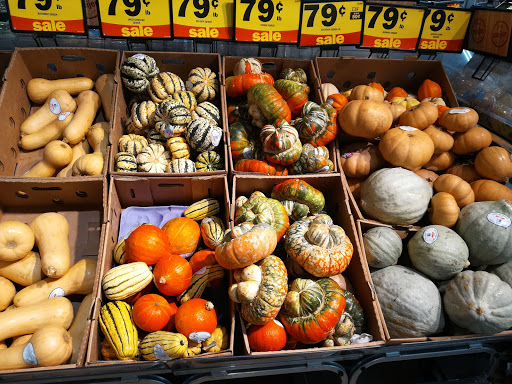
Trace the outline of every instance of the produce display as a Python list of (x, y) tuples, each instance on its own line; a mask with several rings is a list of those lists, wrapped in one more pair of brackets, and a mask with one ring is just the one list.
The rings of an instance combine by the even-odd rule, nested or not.
[[(28, 224), (17, 221), (5, 221), (0, 223), (0, 287), (2, 294), (0, 300), (0, 321), (3, 325), (0, 338), (5, 346), (0, 352), (0, 370), (55, 366), (63, 364), (76, 364), (81, 346), (86, 335), (89, 312), (92, 306), (97, 263), (97, 258), (87, 258), (81, 259), (72, 264), (70, 249), (68, 220), (61, 214), (50, 212), (38, 215)], [(81, 303), (75, 315), (69, 296), (75, 301), (80, 296)]]
[(125, 133), (117, 142), (118, 152), (115, 158), (114, 171), (119, 172), (173, 173), (209, 172), (223, 170), (222, 151), (223, 136), (220, 99), (220, 86), (217, 74), (209, 68), (196, 67), (190, 71), (187, 78), (182, 78), (171, 72), (161, 72), (153, 58), (147, 55), (139, 53), (127, 58), (121, 67), (121, 75), (128, 107)]
[[(94, 82), (91, 78), (79, 77), (66, 79), (50, 80), (39, 78), (32, 78), (27, 85), (27, 93), (31, 101), (42, 106), (27, 117), (20, 127), (20, 136), (19, 146), (25, 151), (32, 151), (44, 148), (42, 152), (42, 159), (25, 173), (22, 177), (60, 177), (102, 175), (107, 153), (109, 130), (109, 123), (113, 107), (112, 103), (114, 80), (114, 74), (103, 74)], [(96, 116), (101, 109), (106, 122)]]
[(277, 80), (263, 71), (261, 62), (254, 58), (243, 58), (235, 66), (232, 75), (226, 77), (226, 94), (228, 98), (228, 115), (231, 155), (235, 171), (261, 173), (267, 175), (278, 175), (299, 174), (334, 171), (334, 166), (326, 146), (335, 139), (338, 129), (336, 118), (337, 110), (329, 104), (319, 105), (310, 99), (310, 86), (314, 79), (308, 79), (305, 71), (301, 68), (283, 68)]

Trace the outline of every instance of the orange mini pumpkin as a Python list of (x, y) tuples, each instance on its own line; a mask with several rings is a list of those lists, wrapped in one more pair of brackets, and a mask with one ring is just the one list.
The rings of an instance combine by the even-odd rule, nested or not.
[(262, 325), (251, 325), (248, 330), (247, 335), (250, 349), (257, 352), (278, 351), (283, 349), (287, 342), (287, 335), (284, 326), (279, 321), (274, 319), (274, 320)]
[(454, 165), (445, 171), (445, 173), (455, 175), (461, 178), (467, 182), (470, 183), (483, 178), (478, 174), (473, 164), (467, 163), (458, 164)]
[(490, 146), (492, 142), (492, 134), (486, 129), (482, 127), (476, 126), (465, 132), (459, 132), (455, 133), (453, 137), (454, 139), (453, 152), (459, 155), (463, 155), (472, 153), (477, 152), (485, 148)]
[(433, 125), (431, 125), (423, 131), (428, 134), (434, 143), (435, 151), (434, 149), (434, 154), (438, 154), (449, 151), (452, 149), (454, 143), (454, 139), (452, 135)]
[(403, 105), (399, 103), (386, 103), (392, 114), (393, 118), (393, 124), (398, 124), (399, 119), (402, 114), (406, 111), (406, 107)]
[(390, 101), (394, 98), (397, 97), (401, 97), (405, 98), (408, 97), (408, 93), (402, 88), (398, 87), (395, 87), (391, 89), (386, 98), (386, 100)]
[(171, 300), (168, 299), (168, 303), (171, 310), (171, 315), (169, 320), (167, 324), (163, 329), (165, 331), (171, 332), (175, 331), (175, 316), (177, 312), (178, 308), (178, 306), (174, 300), (175, 299)]
[(455, 199), (457, 203), (460, 208), (467, 206), (475, 201), (475, 196), (473, 191), (470, 185), (459, 177), (451, 174), (444, 174), (439, 177), (434, 183), (434, 188), (436, 192), (446, 192), (452, 195)]
[(446, 192), (440, 192), (435, 194), (431, 200), (431, 206), (428, 210), (430, 222), (435, 225), (441, 225), (445, 226), (449, 228), (453, 227), (456, 223), (458, 219), (460, 211), (459, 207), (454, 197), (450, 194)]
[(439, 124), (446, 129), (450, 131), (459, 132), (465, 132), (476, 126), (479, 118), (478, 114), (474, 109), (465, 107), (455, 107), (444, 111), (439, 118)]
[(215, 251), (209, 249), (205, 249), (196, 252), (189, 260), (189, 263), (192, 269), (192, 273), (194, 274), (201, 269), (207, 266), (218, 264), (215, 258)]
[(512, 156), (505, 148), (494, 146), (482, 149), (477, 155), (475, 159), (475, 167), (478, 173), (485, 178), (500, 182), (507, 182), (512, 175)]
[(491, 180), (477, 180), (470, 184), (475, 194), (475, 201), (487, 201), (508, 200), (512, 200), (512, 190), (506, 186), (495, 181)]
[(429, 183), (429, 184), (432, 188), (435, 181), (439, 176), (438, 174), (430, 170), (425, 169), (421, 169), (415, 172), (415, 173)]
[(441, 171), (447, 169), (453, 165), (455, 161), (455, 155), (451, 151), (447, 151), (439, 154), (434, 154), (428, 163), (424, 164), (424, 168), (428, 170), (437, 171)]
[(136, 228), (128, 237), (125, 242), (125, 250), (127, 258), (129, 262), (144, 262), (148, 265), (154, 265), (161, 259), (171, 253), (171, 248), (167, 236), (163, 230), (153, 225), (142, 225)]
[(384, 102), (384, 95), (380, 91), (375, 88), (365, 85), (359, 85), (354, 87), (350, 95), (350, 101), (357, 100), (370, 100), (380, 102)]
[(422, 100), (426, 98), (435, 97), (441, 98), (442, 96), (442, 90), (439, 84), (429, 79), (426, 79), (422, 84), (419, 89), (418, 92), (418, 97), (421, 101)]
[(372, 82), (367, 85), (378, 90), (382, 93), (383, 97), (385, 94), (385, 92), (383, 87), (380, 83), (374, 82)]
[(373, 139), (385, 133), (391, 126), (393, 122), (393, 116), (389, 108), (382, 102), (367, 100), (355, 100), (348, 103), (340, 112), (338, 116), (338, 121), (341, 127), (347, 134), (358, 137), (362, 137), (368, 139)]
[(173, 218), (165, 224), (162, 228), (167, 236), (171, 249), (171, 253), (182, 255), (186, 257), (191, 256), (196, 249), (201, 237), (201, 233), (199, 224), (193, 220), (185, 217)]
[(192, 269), (188, 261), (182, 257), (174, 254), (170, 254), (157, 263), (153, 271), (155, 285), (156, 285), (159, 291), (168, 296), (177, 296), (184, 292), (190, 285), (192, 278)]
[(433, 103), (429, 102), (422, 102), (417, 105), (405, 111), (400, 117), (399, 121), (401, 125), (410, 126), (418, 129), (423, 130), (435, 123), (438, 117), (437, 107)]
[(325, 102), (329, 104), (335, 108), (337, 112), (341, 111), (342, 108), (347, 104), (349, 100), (344, 95), (337, 93), (339, 94), (333, 94), (329, 96)]
[(153, 332), (161, 330), (167, 325), (170, 319), (172, 310), (166, 299), (159, 295), (155, 294), (149, 294), (143, 296), (135, 302), (132, 312), (134, 322), (141, 330), (148, 332)]
[(175, 316), (175, 327), (178, 332), (189, 338), (192, 333), (201, 332), (209, 332), (211, 335), (217, 326), (217, 315), (213, 303), (200, 298), (194, 298), (183, 303), (178, 309)]
[(356, 142), (342, 147), (340, 153), (339, 162), (347, 178), (362, 178), (385, 166), (386, 162), (380, 153), (378, 146), (367, 142)]

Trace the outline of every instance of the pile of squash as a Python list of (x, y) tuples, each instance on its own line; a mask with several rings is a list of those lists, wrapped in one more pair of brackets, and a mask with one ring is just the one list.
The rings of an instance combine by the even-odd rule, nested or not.
[(128, 109), (125, 133), (117, 142), (119, 152), (115, 157), (115, 172), (181, 173), (217, 171), (223, 169), (222, 148), (221, 144), (223, 135), (219, 96), (219, 81), (216, 74), (209, 68), (198, 67), (191, 70), (185, 82), (177, 75), (171, 72), (160, 72), (154, 59), (146, 54), (135, 54), (125, 60), (121, 68), (121, 75), (126, 95)]
[[(113, 109), (112, 103), (114, 79), (114, 74), (103, 74), (95, 82), (89, 78), (84, 77), (54, 80), (48, 80), (40, 78), (32, 78), (27, 85), (27, 94), (32, 102), (42, 105), (23, 122), (20, 128), (21, 136), (19, 146), (26, 151), (32, 151), (44, 147), (43, 158), (28, 171), (22, 177), (60, 177), (101, 175), (104, 167), (108, 143), (109, 123)], [(94, 123), (101, 106), (103, 110), (103, 116), (107, 122)]]
[[(66, 217), (54, 212), (39, 215), (28, 224), (17, 221), (5, 221), (0, 223), (0, 319), (2, 325), (0, 333), (0, 370), (54, 366), (67, 363), (76, 365), (93, 301), (92, 294), (96, 274), (97, 260), (92, 258), (81, 259), (71, 266), (70, 246), (68, 237), (69, 227)], [(75, 316), (71, 301), (66, 297), (72, 295), (85, 295)]]
[(261, 62), (254, 58), (243, 58), (235, 65), (232, 76), (226, 78), (225, 84), (228, 101), (228, 116), (231, 154), (235, 171), (262, 173), (268, 175), (283, 175), (333, 171), (334, 166), (326, 145), (335, 139), (337, 133), (336, 110), (329, 104), (320, 105), (308, 99), (310, 90), (306, 73), (302, 68), (295, 69), (284, 68), (277, 80), (263, 71)]
[(229, 345), (229, 334), (224, 323), (228, 324), (224, 281), (225, 271), (215, 260), (215, 249), (222, 241), (225, 229), (223, 221), (215, 215), (220, 212), (219, 202), (211, 197), (196, 202), (185, 210), (183, 216), (169, 220), (161, 228), (151, 224), (141, 224), (119, 241), (114, 250), (113, 259), (115, 265), (102, 277), (102, 289), (107, 301), (100, 309), (99, 322), (105, 338), (101, 345), (102, 358), (106, 360), (163, 360), (187, 357), (226, 350)]
[(323, 212), (325, 201), (324, 194), (301, 179), (290, 179), (274, 186), (270, 198), (258, 191), (252, 193), (250, 197), (239, 196), (236, 200), (235, 226), (226, 232), (223, 243), (216, 248), (215, 256), (220, 266), (233, 271), (235, 283), (229, 289), (229, 297), (237, 304), (240, 314), (246, 325), (250, 350), (261, 352), (322, 346), (329, 347), (351, 344), (354, 334), (362, 334), (364, 325), (364, 313), (342, 274), (350, 263), (353, 253), (353, 245), (341, 226), (333, 224), (333, 219)]

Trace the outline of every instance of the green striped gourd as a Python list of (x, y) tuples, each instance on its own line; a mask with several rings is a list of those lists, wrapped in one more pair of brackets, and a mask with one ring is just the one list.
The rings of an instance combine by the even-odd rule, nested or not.
[(170, 155), (161, 144), (153, 143), (145, 147), (142, 151), (137, 157), (138, 168), (139, 172), (163, 173), (165, 171), (170, 159)]
[(279, 202), (284, 206), (287, 213), (290, 218), (295, 221), (303, 219), (307, 217), (309, 213), (309, 208), (307, 205), (291, 200), (284, 200)]
[(135, 156), (133, 154), (126, 152), (120, 152), (116, 154), (115, 159), (115, 171), (118, 172), (137, 172), (137, 164)]
[(213, 151), (206, 151), (197, 156), (195, 165), (198, 172), (204, 172), (221, 170), (223, 168), (221, 158), (217, 152)]
[(100, 328), (114, 350), (117, 356), (121, 360), (127, 360), (134, 359), (138, 351), (138, 336), (137, 329), (133, 321), (132, 315), (131, 306), (125, 302), (121, 301), (113, 301), (107, 303), (101, 307), (99, 317)]
[(159, 133), (156, 129), (151, 129), (150, 131), (149, 129), (147, 136), (147, 140), (149, 144), (153, 143), (157, 143), (163, 145), (165, 145), (167, 141), (168, 140)]
[(201, 117), (206, 119), (210, 124), (215, 125), (219, 125), (220, 119), (220, 111), (215, 105), (207, 101), (205, 101), (198, 104), (194, 111), (191, 112), (192, 117), (193, 119)]
[(201, 221), (200, 228), (203, 241), (208, 248), (215, 249), (218, 245), (222, 243), (225, 231), (224, 225), (221, 219), (217, 217), (213, 216), (211, 217), (205, 218)]
[(180, 159), (175, 159), (169, 162), (166, 172), (173, 173), (187, 173), (196, 172), (195, 164), (192, 160), (179, 158)]
[(196, 109), (197, 105), (197, 101), (193, 93), (189, 91), (181, 91), (173, 94), (173, 99), (181, 103), (191, 112)]
[(209, 124), (207, 120), (203, 118), (199, 118), (191, 121), (187, 128), (185, 135), (187, 141), (192, 148), (198, 152), (210, 151), (211, 150), (218, 146), (222, 138), (222, 129), (217, 126)]
[(305, 181), (298, 179), (289, 179), (275, 186), (272, 191), (271, 197), (278, 200), (293, 200), (308, 206), (312, 214), (318, 213), (324, 208), (325, 202), (324, 195)]
[(121, 76), (124, 86), (130, 91), (136, 93), (144, 93), (148, 88), (151, 78), (158, 74), (159, 70), (155, 60), (151, 57), (144, 54), (136, 54), (126, 59), (121, 66)]
[(168, 139), (166, 144), (169, 151), (171, 155), (171, 160), (182, 159), (189, 159), (190, 155), (190, 148), (186, 140), (182, 137), (173, 137)]
[(120, 152), (126, 152), (130, 153), (135, 156), (142, 152), (142, 150), (149, 144), (144, 136), (132, 134), (124, 135), (118, 140), (118, 147)]
[(211, 217), (217, 214), (220, 210), (220, 204), (216, 199), (212, 198), (206, 198), (192, 204), (184, 211), (183, 216), (196, 221), (200, 221), (208, 217)]
[(186, 84), (187, 90), (191, 91), (196, 97), (198, 103), (205, 101), (212, 101), (216, 96), (219, 91), (219, 82), (216, 75), (210, 68), (206, 68), (196, 67), (190, 71)]
[(152, 281), (153, 275), (146, 263), (142, 262), (135, 262), (117, 266), (108, 271), (102, 278), (102, 288), (105, 295), (109, 300), (122, 300), (140, 291), (148, 285)]
[(284, 121), (277, 127), (273, 125), (267, 125), (263, 127), (260, 133), (260, 138), (263, 144), (263, 150), (268, 161), (276, 164), (289, 165), (294, 163), (301, 157), (302, 147), (297, 130)]
[(351, 317), (355, 327), (355, 331), (357, 334), (361, 334), (363, 330), (365, 323), (365, 318), (363, 310), (359, 302), (351, 292), (347, 290), (341, 290), (346, 302), (345, 313), (348, 313)]
[(305, 143), (302, 148), (302, 152), (299, 160), (292, 165), (292, 170), (294, 174), (314, 173), (321, 172), (328, 172), (334, 170), (334, 165), (329, 158), (329, 152), (325, 146), (320, 146), (315, 148), (311, 143)]
[(190, 285), (178, 298), (179, 302), (182, 304), (187, 301), (196, 298), (200, 298), (209, 282), (216, 279), (223, 278), (225, 274), (224, 269), (220, 265), (216, 264), (214, 265), (210, 265), (205, 267), (205, 273), (197, 273), (193, 275)]
[(307, 101), (304, 105), (302, 109), (302, 116), (295, 120), (295, 126), (299, 133), (301, 139), (305, 144), (314, 138), (318, 131), (324, 130), (329, 121), (329, 117), (326, 111), (319, 105), (311, 101)]
[[(140, 343), (139, 348), (142, 358), (148, 361), (155, 361), (161, 359), (162, 350), (169, 358), (175, 359), (183, 357), (184, 354), (188, 347), (188, 340), (183, 334), (163, 331), (157, 331), (148, 334)], [(158, 344), (161, 349), (155, 353), (155, 348)]]
[(185, 87), (183, 82), (180, 77), (170, 72), (162, 72), (153, 77), (148, 89), (151, 99), (156, 103), (162, 103), (163, 101), (172, 97), (174, 93), (179, 92), (185, 91)]
[(281, 79), (290, 80), (304, 84), (307, 84), (307, 75), (304, 70), (305, 69), (300, 68), (294, 69), (290, 68), (286, 68), (281, 71), (279, 78)]
[(131, 119), (134, 125), (140, 130), (146, 130), (153, 127), (155, 123), (155, 114), (158, 107), (154, 102), (150, 101), (143, 101), (139, 103), (134, 103), (131, 108)]

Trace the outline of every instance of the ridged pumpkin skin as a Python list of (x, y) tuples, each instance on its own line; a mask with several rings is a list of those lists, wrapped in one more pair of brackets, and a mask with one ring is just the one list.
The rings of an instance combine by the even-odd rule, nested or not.
[(446, 192), (451, 194), (455, 199), (457, 203), (460, 208), (464, 207), (474, 202), (475, 198), (474, 193), (470, 185), (459, 177), (451, 174), (445, 174), (438, 177), (434, 183), (434, 188), (436, 192)]
[(478, 174), (473, 164), (464, 163), (462, 164), (458, 164), (454, 165), (448, 169), (447, 169), (445, 173), (455, 175), (461, 178), (467, 182), (470, 183), (483, 178)]
[(297, 221), (291, 225), (287, 232), (285, 242), (285, 247), (287, 254), (291, 257), (308, 272), (317, 277), (329, 277), (343, 272), (348, 266), (351, 260), (353, 253), (353, 246), (350, 240), (341, 227), (334, 225), (332, 219), (327, 215), (319, 215), (315, 217), (310, 217), (303, 220)]
[(291, 119), (291, 112), (289, 106), (273, 86), (265, 83), (259, 83), (250, 88), (249, 92), (247, 94), (249, 109), (249, 113), (253, 118), (252, 122), (254, 126), (262, 127), (268, 123), (273, 123), (278, 119), (282, 119), (289, 123)]
[(193, 220), (185, 217), (173, 218), (165, 224), (161, 229), (166, 233), (171, 249), (171, 253), (181, 255), (191, 256), (196, 249), (200, 239), (201, 235), (199, 224)]
[(435, 181), (439, 176), (438, 174), (432, 171), (425, 169), (423, 169), (423, 168), (419, 170), (414, 172), (414, 173), (422, 178), (429, 183), (429, 184), (433, 189), (433, 185)]
[(324, 278), (316, 281), (305, 279), (295, 279), (292, 283), (286, 296), (282, 311), (280, 312), (279, 317), (289, 335), (296, 340), (305, 344), (314, 344), (324, 340), (334, 328), (345, 309), (346, 303), (342, 290), (334, 280), (328, 278)]
[(444, 304), (445, 310), (450, 320), (457, 325), (475, 333), (490, 334), (498, 333), (506, 330), (512, 327), (512, 288), (495, 275), (484, 271), (464, 271), (456, 276), (447, 286), (444, 296)]
[(388, 103), (386, 104), (390, 110), (392, 114), (393, 124), (398, 124), (400, 116), (406, 111), (406, 107), (404, 105), (397, 103)]
[(264, 152), (268, 161), (277, 164), (286, 165), (290, 165), (297, 161), (300, 158), (302, 150), (302, 145), (297, 130), (286, 122), (282, 121), (277, 127), (273, 125), (265, 125), (260, 132), (260, 136)]
[(379, 151), (378, 146), (365, 142), (358, 142), (341, 147), (339, 161), (346, 177), (357, 178), (363, 178), (374, 172), (374, 171), (383, 167), (386, 163)]
[(385, 103), (368, 100), (355, 100), (347, 104), (341, 111), (338, 116), (338, 121), (340, 126), (347, 134), (358, 137), (362, 137), (368, 139), (373, 139), (385, 133), (391, 126), (393, 122), (393, 115)]
[(478, 122), (479, 118), (478, 114), (475, 110), (471, 108), (461, 107), (454, 107), (446, 110), (441, 114), (438, 121), (441, 126), (446, 129), (450, 131), (461, 132), (466, 132), (475, 127)]
[(292, 174), (301, 174), (319, 172), (328, 172), (334, 170), (334, 165), (329, 158), (329, 153), (326, 147), (323, 146), (315, 147), (311, 144), (307, 143), (302, 146), (302, 152), (299, 160), (292, 164), (291, 168)]
[(371, 276), (388, 331), (391, 338), (405, 338), (429, 336), (441, 330), (444, 326), (444, 319), (442, 313), (442, 306), (440, 293), (433, 282), (411, 269), (398, 265), (385, 268), (372, 273)]
[(422, 100), (426, 98), (435, 97), (441, 98), (442, 96), (442, 90), (439, 84), (429, 79), (425, 79), (422, 84), (418, 90), (418, 97), (421, 101)]
[(431, 206), (428, 210), (430, 222), (435, 225), (441, 225), (449, 228), (453, 227), (456, 223), (458, 219), (460, 211), (458, 204), (454, 197), (450, 194), (446, 192), (438, 192), (432, 197), (431, 202)]
[(276, 168), (272, 165), (265, 161), (254, 159), (240, 159), (235, 163), (234, 168), (235, 171), (242, 172), (259, 173), (267, 175), (276, 175)]
[(508, 200), (512, 200), (512, 190), (506, 186), (497, 182), (490, 180), (477, 180), (470, 184), (475, 194), (475, 201), (487, 201)]
[(454, 139), (452, 135), (433, 125), (427, 127), (423, 132), (428, 134), (432, 140), (434, 144), (434, 154), (438, 154), (449, 151), (451, 150), (454, 144)]
[(292, 200), (308, 206), (312, 214), (320, 212), (325, 207), (325, 198), (321, 192), (303, 180), (297, 179), (289, 179), (275, 186), (272, 191), (271, 196), (272, 198), (280, 201), (283, 200)]
[(316, 147), (317, 146), (324, 146), (335, 139), (337, 132), (337, 125), (336, 121), (337, 113), (335, 109), (328, 104), (319, 105), (309, 100), (302, 108), (301, 117), (298, 117), (295, 121), (295, 126), (299, 133), (301, 139), (304, 144), (309, 143)]
[(295, 118), (300, 115), (303, 106), (308, 100), (309, 87), (307, 85), (295, 82), (290, 80), (281, 79), (276, 81), (273, 85), (289, 106), (291, 113), (291, 117)]
[(274, 251), (277, 244), (277, 238), (275, 230), (271, 225), (264, 223), (260, 223), (255, 225), (251, 223), (243, 223), (236, 226), (232, 229), (226, 231), (223, 242), (215, 249), (215, 257), (218, 263), (225, 269), (234, 269), (243, 268), (252, 264), (268, 256)]
[(275, 84), (274, 83), (274, 79), (270, 74), (266, 73), (262, 73), (258, 74), (245, 74), (233, 76), (229, 76), (225, 81), (226, 89), (226, 94), (230, 97), (238, 97), (246, 95), (248, 92), (255, 84), (264, 83), (271, 85)]
[(482, 176), (498, 182), (507, 182), (512, 175), (512, 155), (504, 148), (494, 146), (482, 149), (477, 155), (475, 159), (475, 167), (478, 173)]
[(388, 93), (386, 99), (387, 101), (391, 101), (393, 98), (397, 97), (401, 97), (405, 98), (408, 97), (408, 93), (403, 88), (397, 87), (393, 87)]
[(466, 242), (470, 251), (470, 256), (469, 260), (472, 266), (491, 265), (505, 263), (512, 259), (512, 227), (509, 222), (512, 218), (512, 204), (506, 200), (500, 200), (495, 202), (476, 202), (462, 209), (459, 219), (456, 226), (456, 231)]
[(442, 171), (447, 169), (454, 164), (456, 158), (454, 154), (450, 151), (438, 154), (434, 154), (429, 161), (425, 164), (423, 166), (425, 169), (435, 171)]
[(380, 102), (384, 102), (384, 96), (382, 92), (375, 88), (371, 87), (367, 85), (358, 85), (352, 89), (350, 96), (350, 100), (370, 100)]
[(241, 58), (236, 64), (233, 70), (234, 76), (246, 74), (262, 74), (262, 64), (258, 59), (254, 58)]
[(366, 179), (361, 188), (361, 206), (364, 212), (370, 216), (384, 223), (399, 225), (407, 225), (418, 222), (427, 210), (432, 194), (432, 189), (426, 181), (412, 172), (402, 168), (384, 168), (373, 173)]
[(408, 252), (414, 268), (423, 273), (434, 280), (447, 280), (452, 278), (468, 266), (469, 250), (463, 239), (454, 231), (441, 225), (431, 225), (422, 228), (408, 241)]
[(438, 113), (437, 108), (434, 103), (428, 102), (422, 102), (416, 106), (409, 109), (402, 114), (399, 119), (400, 125), (411, 126), (421, 130), (425, 129), (431, 125), (434, 124), (438, 117)]
[(482, 149), (490, 146), (492, 142), (492, 135), (489, 131), (481, 127), (477, 126), (470, 129), (466, 132), (460, 133), (455, 133), (453, 137), (454, 139), (453, 152), (459, 155), (463, 155), (468, 154), (482, 150)]
[(308, 79), (307, 76), (306, 72), (301, 68), (295, 68), (297, 69), (289, 68), (285, 68), (281, 71), (280, 76), (280, 78), (283, 79), (290, 80), (304, 84), (306, 84)]
[(363, 240), (366, 258), (369, 266), (376, 268), (385, 268), (396, 263), (401, 255), (403, 249), (402, 240), (398, 234), (391, 228), (387, 227), (377, 227), (369, 229), (364, 235)]

